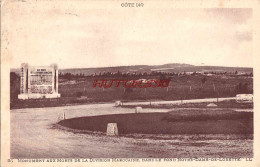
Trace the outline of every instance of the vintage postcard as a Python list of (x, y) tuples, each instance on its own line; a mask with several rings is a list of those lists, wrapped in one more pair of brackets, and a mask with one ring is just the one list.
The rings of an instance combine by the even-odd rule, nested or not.
[(215, 167), (260, 167), (259, 142), (259, 87), (259, 65), (260, 1), (218, 0), (202, 1), (170, 0), (165, 1), (145, 0), (116, 1), (112, 0), (103, 1), (79, 0), (6, 0), (1, 2), (1, 166), (6, 167), (28, 166), (57, 167), (120, 166), (157, 166), (196, 167), (200, 166)]

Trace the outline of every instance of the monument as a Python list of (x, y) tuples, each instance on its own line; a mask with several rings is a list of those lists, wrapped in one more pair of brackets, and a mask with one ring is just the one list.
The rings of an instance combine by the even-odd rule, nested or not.
[(107, 126), (107, 136), (118, 136), (119, 135), (118, 130), (117, 123), (108, 123)]
[(28, 99), (49, 98), (58, 98), (61, 96), (58, 92), (58, 68), (57, 64), (52, 64), (49, 66), (30, 66), (26, 63), (23, 63), (21, 66), (20, 87), (20, 94), (18, 95), (18, 99), (24, 99), (22, 100)]

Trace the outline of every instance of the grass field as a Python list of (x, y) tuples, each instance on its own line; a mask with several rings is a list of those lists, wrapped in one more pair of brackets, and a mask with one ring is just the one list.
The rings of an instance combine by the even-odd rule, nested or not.
[[(124, 104), (121, 106), (119, 107), (128, 108), (134, 108), (138, 106), (144, 108), (153, 108), (164, 109), (181, 108), (208, 108), (207, 105), (211, 103), (210, 102), (192, 103), (175, 104), (171, 103), (167, 104), (153, 104), (153, 101), (151, 101), (151, 106), (150, 104), (136, 105), (130, 105)], [(215, 102), (215, 103), (217, 106), (217, 108), (230, 108), (247, 109), (253, 109), (253, 103), (237, 103), (236, 100), (224, 100), (226, 101)]]
[[(134, 101), (141, 100), (145, 101), (152, 100), (174, 100), (197, 99), (207, 98), (228, 97), (234, 97), (240, 93), (253, 93), (253, 81), (252, 77), (246, 76), (236, 76), (222, 75), (204, 76), (200, 74), (192, 75), (175, 75), (170, 77), (170, 83), (168, 88), (151, 88), (143, 89), (145, 88), (124, 89), (121, 85), (117, 88), (113, 86), (110, 88), (92, 88), (94, 79), (115, 79), (110, 77), (104, 78), (85, 77), (81, 78), (74, 78), (67, 80), (59, 78), (59, 93), (61, 94), (61, 98), (52, 100), (45, 99), (41, 100), (29, 100), (25, 101), (16, 99), (19, 93), (19, 83), (20, 85), (19, 77), (12, 73), (11, 78), (11, 92), (10, 96), (11, 100), (11, 108), (45, 107), (49, 107), (67, 105), (88, 103), (111, 102), (118, 100), (125, 101)], [(243, 85), (247, 85), (246, 89), (240, 90), (236, 88), (240, 83)], [(152, 79), (159, 79), (159, 78), (148, 76)], [(134, 79), (132, 78), (121, 78), (124, 79)], [(142, 76), (142, 78), (149, 79)], [(202, 82), (203, 78), (205, 82)]]
[(253, 133), (253, 113), (245, 112), (237, 112), (230, 110), (223, 110), (180, 110), (172, 111), (168, 113), (149, 113), (127, 114), (105, 115), (100, 116), (86, 117), (74, 118), (60, 121), (58, 124), (69, 128), (81, 130), (95, 131), (106, 132), (107, 124), (110, 123), (117, 123), (118, 125), (119, 134), (131, 134), (135, 133), (150, 134), (244, 134), (244, 135)]
[[(248, 84), (247, 89), (243, 93), (253, 93), (253, 79), (249, 77), (237, 76), (228, 77), (215, 75), (215, 76), (205, 76), (198, 74), (196, 75), (172, 76), (168, 89), (166, 88), (137, 88), (130, 90), (126, 90), (121, 86), (117, 88), (113, 87), (109, 88), (93, 88), (92, 85), (94, 79), (83, 79), (72, 84), (61, 84), (59, 87), (59, 91), (63, 97), (70, 97), (85, 96), (89, 98), (101, 101), (108, 100), (146, 100), (150, 99), (159, 100), (170, 100), (193, 99), (205, 98), (224, 97), (233, 97), (240, 92), (236, 88), (239, 83)], [(205, 84), (201, 82), (204, 77), (206, 78)], [(114, 79), (112, 78), (100, 78), (103, 79)], [(155, 79), (160, 79), (158, 78), (152, 78)]]

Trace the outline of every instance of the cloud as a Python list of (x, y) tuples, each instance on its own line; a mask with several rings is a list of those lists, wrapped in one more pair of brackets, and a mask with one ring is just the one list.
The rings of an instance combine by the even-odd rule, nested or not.
[(236, 39), (241, 42), (244, 41), (252, 41), (252, 32), (248, 31), (241, 32), (237, 31), (235, 35)]
[(205, 11), (208, 15), (210, 17), (215, 20), (220, 22), (224, 21), (228, 22), (232, 24), (241, 24), (246, 23), (248, 19), (252, 18), (252, 9), (250, 8), (212, 8), (208, 9), (205, 9)]
[[(114, 8), (112, 9), (107, 8), (101, 9), (98, 5), (94, 7), (81, 1), (82, 5), (74, 7), (73, 3), (64, 5), (62, 2), (57, 3), (45, 1), (32, 5), (27, 5), (25, 10), (21, 10), (5, 13), (5, 17), (10, 18), (9, 23), (9, 33), (8, 39), (10, 40), (9, 51), (18, 58), (13, 60), (11, 66), (15, 67), (19, 67), (21, 63), (26, 62), (36, 65), (58, 63), (61, 68), (78, 67), (87, 67), (110, 66), (144, 64), (150, 65), (154, 64), (179, 63), (201, 64), (202, 62), (208, 65), (239, 66), (252, 66), (251, 61), (243, 61), (252, 59), (251, 47), (252, 43), (252, 9), (179, 9), (143, 8), (143, 10)], [(15, 3), (22, 9), (25, 4)]]

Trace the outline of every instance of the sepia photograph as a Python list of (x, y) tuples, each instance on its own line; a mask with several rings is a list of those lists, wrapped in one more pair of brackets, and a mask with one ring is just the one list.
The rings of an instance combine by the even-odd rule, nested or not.
[(8, 104), (10, 117), (8, 125), (10, 129), (10, 137), (7, 145), (10, 150), (8, 161), (11, 165), (14, 159), (22, 165), (35, 162), (78, 162), (108, 162), (157, 162), (215, 161), (225, 161), (234, 162), (243, 160), (252, 161), (255, 157), (254, 144), (255, 140), (254, 107), (255, 100), (254, 81), (254, 66), (256, 59), (253, 58), (253, 39), (254, 32), (253, 25), (254, 11), (252, 7), (223, 7), (222, 1), (218, 2), (219, 7), (190, 7), (184, 8), (174, 7), (174, 2), (162, 3), (151, 1), (112, 1), (78, 1), (42, 1), (12, 0), (8, 2), (2, 2), (2, 14), (4, 26), (1, 32), (2, 53), (8, 63), (8, 79), (3, 81), (9, 88), (7, 94), (2, 92)]

